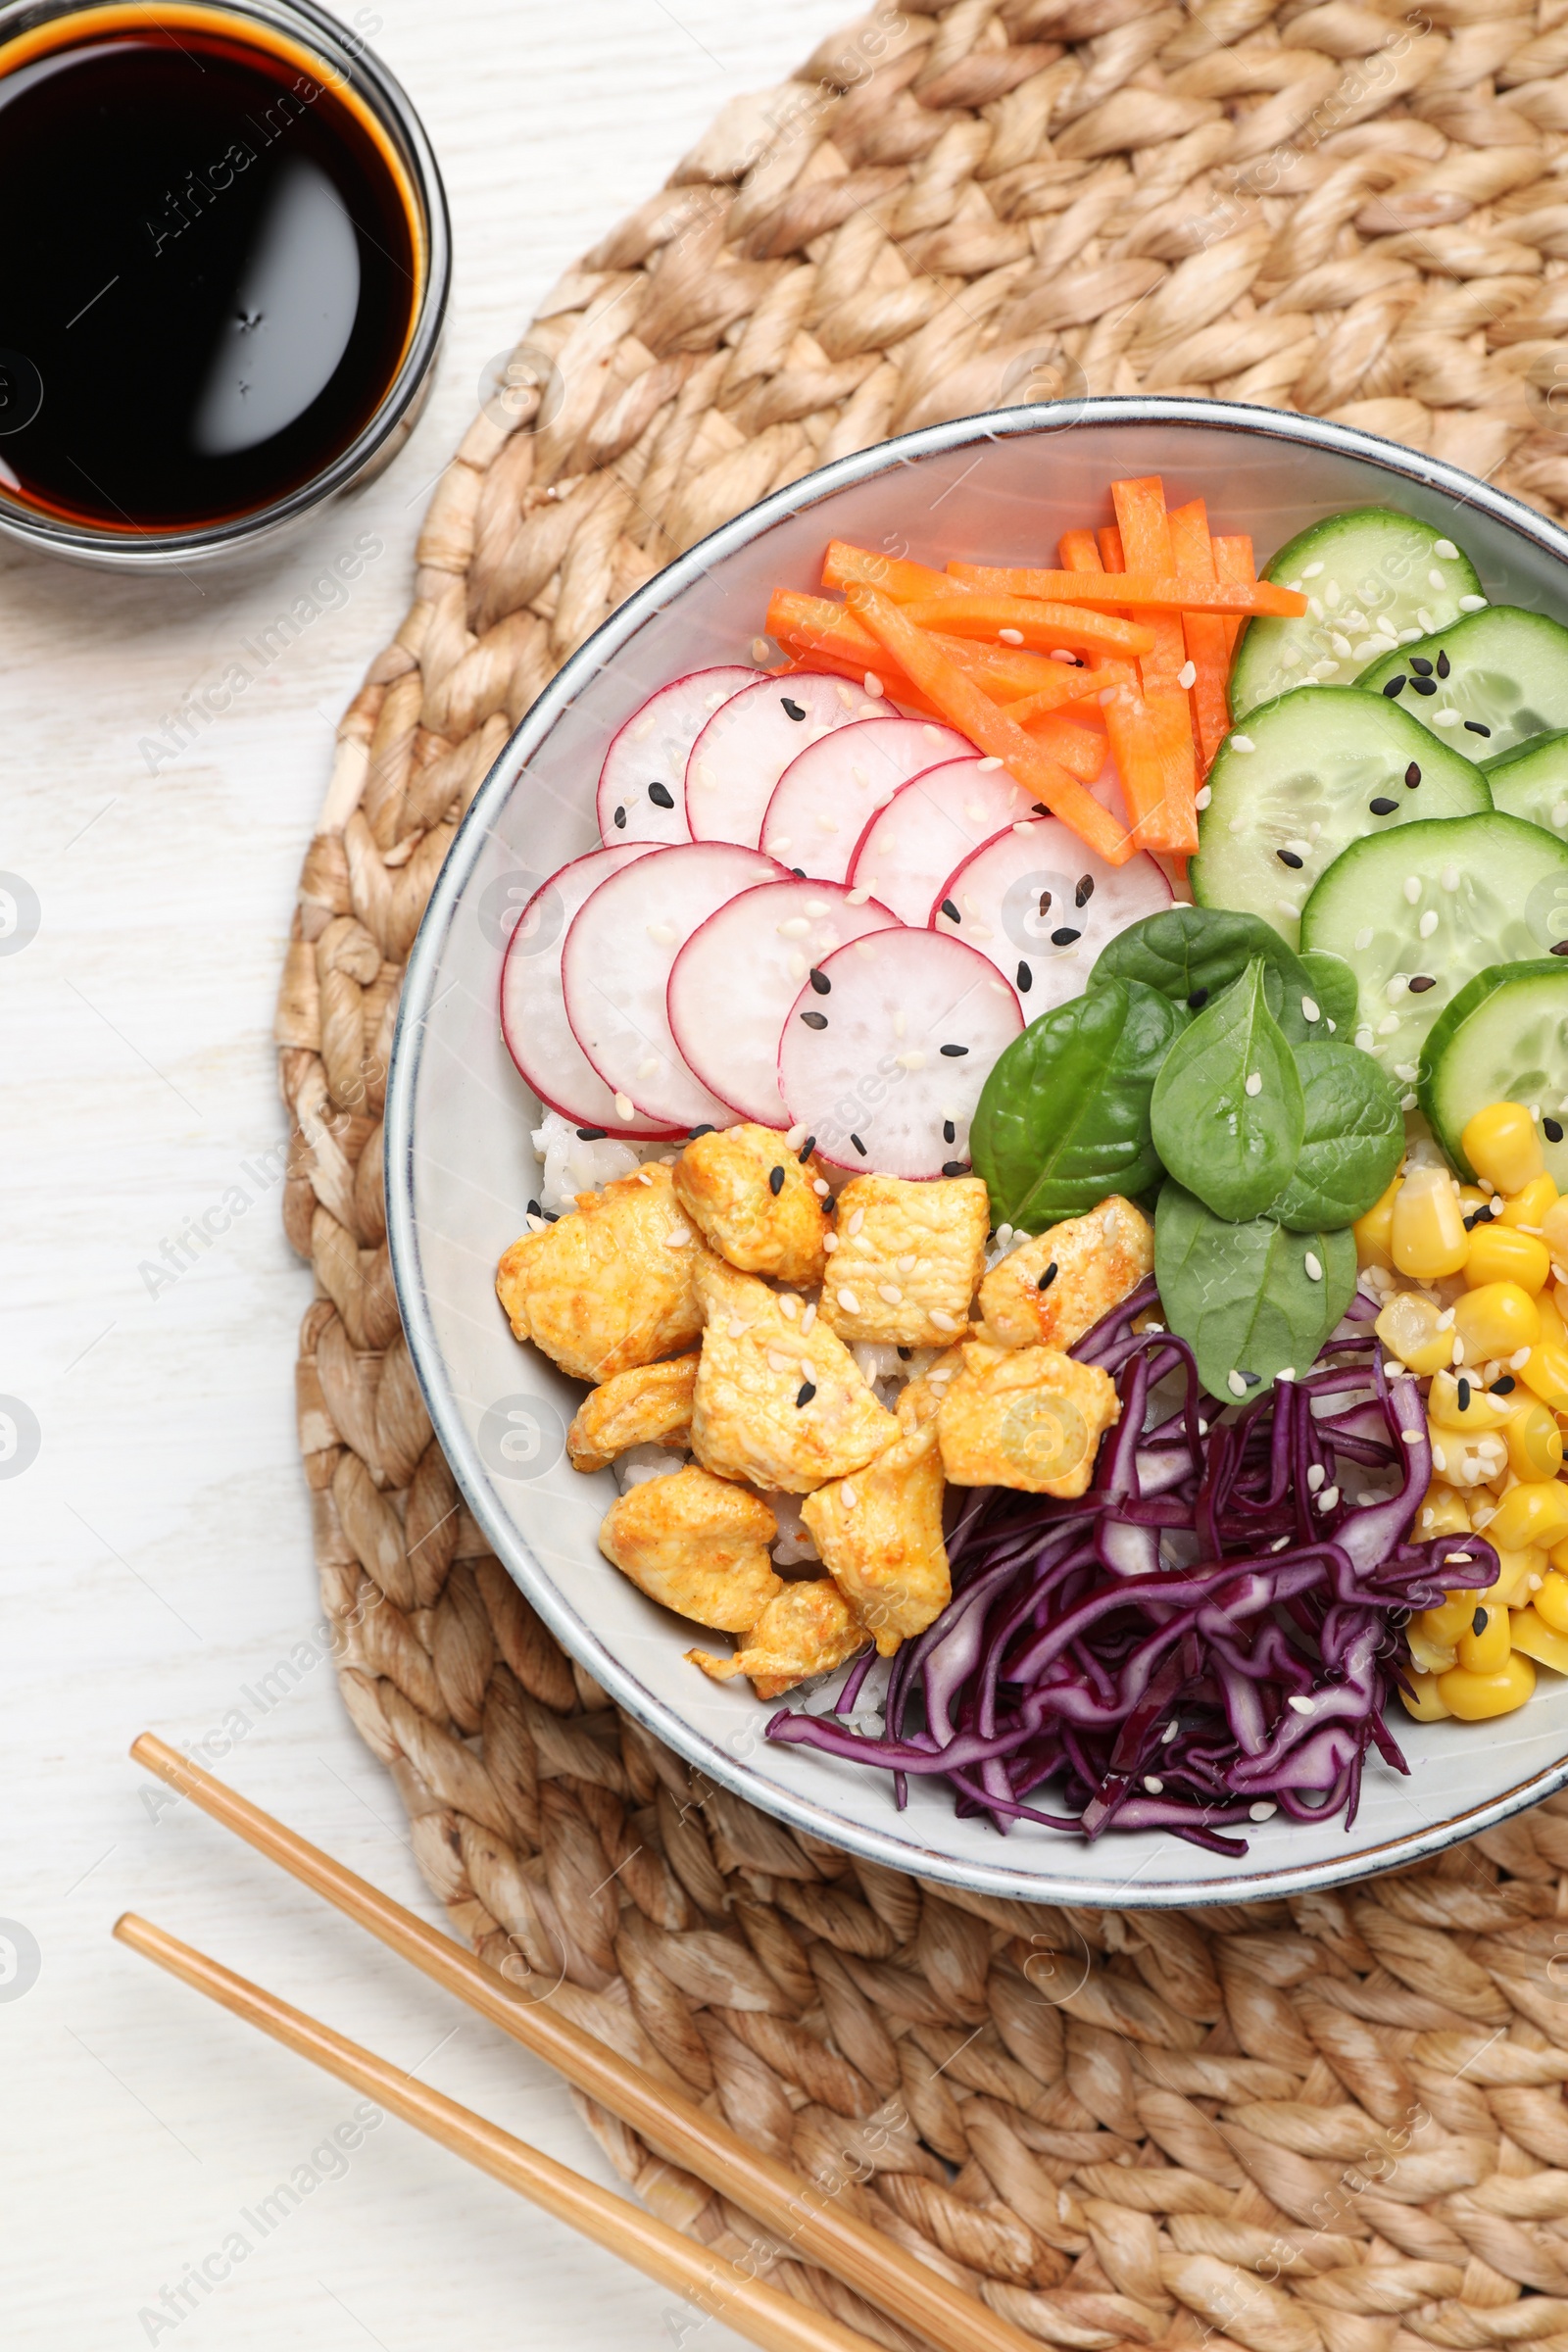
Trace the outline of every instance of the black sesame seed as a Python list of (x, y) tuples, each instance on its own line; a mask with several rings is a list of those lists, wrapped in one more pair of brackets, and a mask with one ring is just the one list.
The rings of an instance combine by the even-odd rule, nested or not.
[(860, 1156), (866, 1156), (867, 1152), (865, 1145), (858, 1135), (852, 1132), (849, 1139)]
[(1472, 1631), (1477, 1635), (1481, 1635), (1486, 1631), (1488, 1623), (1488, 1613), (1486, 1609), (1478, 1606), (1474, 1612), (1472, 1620)]
[(712, 1122), (699, 1124), (691, 1130), (689, 1140), (694, 1141), (709, 1133), (716, 1132), (716, 1128)]
[(1420, 994), (1429, 991), (1437, 984), (1434, 976), (1416, 975), (1409, 980), (1408, 985), (1410, 993)]
[(1199, 1010), (1208, 1002), (1210, 994), (1209, 988), (1200, 987), (1189, 995), (1187, 1002), (1189, 1009)]
[(1490, 1393), (1498, 1396), (1506, 1396), (1513, 1393), (1517, 1385), (1513, 1375), (1505, 1374), (1494, 1382)]
[(901, 1359), (906, 1361), (911, 1360), (912, 1350), (908, 1346), (898, 1345), (897, 1351)]
[(1430, 678), (1433, 672), (1433, 662), (1428, 659), (1412, 655), (1408, 660), (1410, 669), (1421, 677)]
[(785, 1169), (781, 1166), (774, 1166), (770, 1171), (768, 1181), (771, 1194), (776, 1198), (780, 1195), (785, 1181)]
[(1080, 930), (1069, 927), (1062, 927), (1053, 931), (1051, 937), (1053, 945), (1059, 948), (1067, 947), (1077, 942), (1083, 936)]
[(553, 1224), (559, 1220), (559, 1212), (542, 1211), (543, 1218), (547, 1223)]
[(1282, 849), (1276, 853), (1279, 861), (1292, 870), (1301, 870), (1304, 860), (1300, 855), (1290, 850)]
[(1239, 1375), (1248, 1389), (1260, 1384), (1261, 1376), (1255, 1373), (1245, 1370), (1240, 1370)]
[(1416, 788), (1420, 785), (1422, 778), (1421, 770), (1418, 763), (1412, 761), (1405, 771), (1404, 782), (1407, 788), (1412, 789)]
[(1465, 720), (1463, 723), (1466, 730), (1477, 734), (1485, 738), (1490, 738), (1492, 731), (1485, 723), (1474, 720)]
[(1545, 1117), (1543, 1121), (1544, 1132), (1547, 1140), (1555, 1144), (1563, 1141), (1564, 1131), (1562, 1123), (1552, 1117)]
[(805, 1024), (818, 1031), (825, 1030), (828, 1025), (827, 1016), (812, 1009), (802, 1011), (800, 1017)]
[(1456, 1383), (1458, 1406), (1461, 1411), (1467, 1411), (1471, 1398), (1471, 1385), (1468, 1379), (1461, 1375)]
[(812, 1135), (806, 1138), (797, 1156), (799, 1161), (803, 1164), (808, 1159), (815, 1147), (816, 1137)]
[(789, 697), (781, 698), (781, 707), (788, 717), (796, 722), (804, 721), (807, 715), (806, 709)]
[(665, 785), (660, 782), (654, 782), (649, 785), (648, 794), (651, 801), (662, 808), (672, 809), (674, 806), (673, 796)]
[(1468, 1232), (1473, 1231), (1476, 1224), (1487, 1214), (1483, 1208), (1477, 1208), (1462, 1219), (1464, 1229)]
[(1548, 951), (1551, 955), (1561, 956), (1568, 956), (1568, 939), (1553, 944)]
[(1035, 812), (1043, 817), (1051, 813), (1044, 803), (1038, 802), (1032, 805)]
[(1450, 673), (1450, 664), (1446, 651), (1440, 651), (1436, 663), (1437, 676), (1442, 679), (1446, 679)]
[(1041, 1292), (1048, 1290), (1056, 1278), (1058, 1271), (1056, 1261), (1051, 1261), (1037, 1280), (1037, 1290)]
[(1398, 804), (1393, 799), (1382, 796), (1372, 799), (1369, 805), (1370, 813), (1380, 816), (1386, 815), (1396, 811)]
[(808, 1380), (802, 1383), (797, 1395), (796, 1401), (797, 1409), (803, 1409), (816, 1395), (816, 1385)]
[(966, 1045), (949, 1043), (944, 1045), (940, 1048), (940, 1054), (945, 1057), (959, 1057), (966, 1056), (969, 1051)]
[(613, 812), (613, 823), (617, 829), (624, 829), (626, 824), (626, 811), (624, 806), (617, 806)]
[(1027, 961), (1020, 959), (1016, 971), (1016, 984), (1020, 993), (1029, 993), (1032, 988), (1032, 970)]
[(1040, 894), (1038, 912), (1042, 919), (1048, 915), (1053, 903), (1053, 894), (1049, 891), (1045, 891)]
[(825, 996), (831, 992), (831, 982), (819, 968), (811, 967), (808, 973), (809, 983), (814, 993)]
[(579, 1140), (588, 1141), (606, 1140), (608, 1131), (602, 1127), (592, 1126), (585, 1126), (576, 1128), (576, 1134)]
[(941, 903), (940, 911), (949, 917), (951, 921), (957, 923), (961, 921), (961, 916), (958, 908), (951, 898), (945, 898)]
[(960, 1177), (967, 1173), (967, 1163), (957, 1160), (951, 1160), (943, 1163), (942, 1168), (943, 1177), (952, 1178)]
[(798, 867), (792, 867), (790, 870), (796, 877), (804, 880), (808, 878), (806, 869)]
[(1428, 677), (1415, 676), (1411, 680), (1412, 689), (1420, 696), (1434, 696), (1438, 690), (1437, 680)]
[(1407, 681), (1404, 673), (1399, 673), (1386, 681), (1382, 688), (1383, 695), (1390, 699), (1396, 698), (1402, 691)]
[(537, 1216), (541, 1214), (540, 1204), (537, 1200), (531, 1199), (526, 1202), (526, 1213), (531, 1216)]
[(944, 1141), (951, 1146), (956, 1143), (956, 1124), (952, 1119), (944, 1121), (943, 1130)]
[(1079, 880), (1074, 893), (1075, 905), (1080, 908), (1088, 903), (1095, 890), (1095, 881), (1092, 875), (1086, 874)]

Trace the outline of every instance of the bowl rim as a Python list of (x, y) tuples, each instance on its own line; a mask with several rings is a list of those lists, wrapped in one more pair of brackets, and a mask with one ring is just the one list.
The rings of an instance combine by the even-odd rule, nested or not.
[(1078, 425), (1190, 424), (1346, 455), (1480, 511), (1568, 567), (1568, 532), (1509, 494), (1444, 461), (1352, 426), (1295, 413), (1178, 396), (1103, 395), (999, 411), (925, 426), (836, 461), (771, 494), (695, 544), (626, 599), (564, 663), (504, 745), (457, 829), (409, 956), (391, 1051), (384, 1114), (384, 1170), (389, 1267), (412, 1360), (436, 1437), (469, 1510), (504, 1567), (564, 1645), (626, 1711), (701, 1772), (760, 1809), (843, 1850), (931, 1883), (987, 1896), (1082, 1908), (1173, 1909), (1304, 1893), (1373, 1877), (1431, 1857), (1568, 1786), (1568, 1757), (1444, 1820), (1336, 1858), (1187, 1882), (1088, 1879), (956, 1858), (825, 1809), (809, 1798), (754, 1778), (741, 1759), (699, 1731), (644, 1685), (587, 1625), (494, 1497), (477, 1449), (444, 1381), (434, 1376), (441, 1352), (425, 1293), (414, 1198), (414, 1108), (428, 1015), (444, 947), (484, 842), (528, 761), (565, 710), (639, 629), (715, 564), (783, 521), (877, 474), (971, 445), (1071, 431)]

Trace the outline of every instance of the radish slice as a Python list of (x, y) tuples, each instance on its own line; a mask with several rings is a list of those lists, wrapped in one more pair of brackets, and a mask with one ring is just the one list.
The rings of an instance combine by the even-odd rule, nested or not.
[(755, 667), (725, 665), (687, 674), (658, 690), (616, 732), (606, 755), (598, 784), (597, 818), (604, 843), (650, 841), (667, 845), (689, 840), (684, 798), (685, 769), (694, 742), (724, 703), (759, 679)]
[(885, 809), (870, 817), (856, 848), (849, 874), (851, 885), (887, 905), (906, 924), (924, 928), (944, 881), (971, 851), (1011, 823), (1038, 815), (1038, 807), (1004, 767), (988, 767), (972, 757), (936, 766), (901, 788)]
[(525, 906), (510, 938), (503, 965), (500, 1005), (503, 1036), (516, 1067), (544, 1104), (580, 1125), (612, 1129), (630, 1140), (656, 1140), (676, 1131), (646, 1119), (622, 1120), (617, 1116), (613, 1094), (583, 1054), (570, 1028), (563, 997), (562, 960), (568, 927), (584, 903), (603, 881), (650, 853), (653, 845), (634, 843), (595, 851), (562, 868)]
[(638, 1115), (682, 1131), (702, 1122), (730, 1123), (732, 1108), (698, 1080), (677, 1050), (666, 1015), (666, 990), (675, 956), (695, 931), (733, 897), (763, 882), (788, 879), (781, 868), (756, 852), (728, 845), (692, 843), (656, 849), (599, 884), (570, 924), (561, 963), (566, 1016), (580, 1048), (612, 1094), (612, 1132), (630, 1132)]
[(843, 882), (865, 822), (903, 784), (933, 766), (973, 756), (968, 742), (950, 728), (913, 718), (867, 719), (839, 729), (808, 748), (786, 768), (768, 804), (760, 838), (766, 853), (811, 877)]
[(1140, 853), (1119, 869), (1108, 867), (1059, 819), (1049, 817), (1009, 827), (973, 853), (943, 884), (929, 917), (932, 930), (960, 938), (991, 959), (1025, 999), (1031, 1020), (1083, 990), (1090, 969), (1107, 941), (1135, 922), (1171, 905), (1171, 887), (1152, 857)]
[(889, 703), (868, 697), (839, 677), (803, 673), (758, 679), (714, 713), (694, 744), (685, 773), (686, 819), (692, 839), (760, 845), (763, 814), (782, 773), (808, 745), (855, 720), (897, 716)]
[(691, 1070), (745, 1117), (772, 1127), (791, 1124), (778, 1083), (779, 1039), (799, 993), (811, 970), (845, 943), (894, 926), (895, 918), (875, 902), (854, 906), (844, 886), (792, 880), (764, 884), (731, 900), (705, 923), (678, 954), (670, 975), (666, 1006), (673, 1038)]
[(828, 993), (808, 986), (797, 999), (784, 1028), (779, 1054), (780, 1084), (792, 1119), (815, 1135), (817, 1152), (838, 1165), (919, 1179), (966, 1172), (968, 1125), (986, 1078), (1000, 1054), (1024, 1026), (1018, 998), (986, 957), (954, 937), (902, 927), (844, 946), (819, 965)]

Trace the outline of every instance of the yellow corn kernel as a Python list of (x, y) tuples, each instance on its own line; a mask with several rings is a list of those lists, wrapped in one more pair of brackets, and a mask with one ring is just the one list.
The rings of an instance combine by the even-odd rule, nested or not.
[(1490, 1358), (1508, 1358), (1525, 1347), (1534, 1348), (1541, 1337), (1540, 1314), (1530, 1295), (1513, 1281), (1496, 1281), (1467, 1292), (1455, 1301), (1453, 1330), (1460, 1347), (1453, 1359), (1456, 1367), (1466, 1364), (1478, 1366)]
[(1480, 1592), (1472, 1589), (1450, 1592), (1445, 1602), (1436, 1607), (1419, 1612), (1411, 1620), (1412, 1628), (1419, 1628), (1426, 1640), (1442, 1647), (1454, 1648), (1460, 1640), (1471, 1628), (1475, 1611), (1480, 1601)]
[(1516, 1485), (1505, 1494), (1486, 1527), (1487, 1540), (1500, 1549), (1512, 1551), (1535, 1545), (1550, 1550), (1568, 1537), (1568, 1484), (1556, 1479), (1548, 1482), (1527, 1482)]
[(1527, 1606), (1536, 1597), (1531, 1585), (1540, 1589), (1549, 1571), (1547, 1553), (1538, 1545), (1516, 1550), (1498, 1549), (1498, 1576), (1492, 1586), (1478, 1596), (1480, 1605), (1509, 1609)]
[(1505, 1438), (1496, 1431), (1483, 1431), (1472, 1435), (1440, 1426), (1429, 1426), (1433, 1473), (1451, 1487), (1469, 1489), (1496, 1484), (1507, 1472), (1508, 1462)]
[(1532, 1597), (1534, 1607), (1540, 1619), (1554, 1632), (1568, 1637), (1568, 1577), (1552, 1570), (1544, 1575), (1541, 1587)]
[(1568, 1200), (1559, 1197), (1541, 1219), (1542, 1238), (1555, 1264), (1568, 1268)]
[(1495, 1221), (1504, 1231), (1520, 1227), (1541, 1228), (1544, 1218), (1556, 1204), (1559, 1197), (1554, 1181), (1548, 1174), (1544, 1173), (1507, 1200)]
[(1551, 1410), (1538, 1399), (1528, 1396), (1513, 1413), (1504, 1432), (1510, 1466), (1521, 1481), (1537, 1482), (1555, 1478), (1563, 1465), (1563, 1440)]
[(1512, 1281), (1533, 1297), (1544, 1289), (1550, 1274), (1551, 1259), (1544, 1242), (1501, 1223), (1482, 1223), (1472, 1230), (1470, 1253), (1462, 1274), (1468, 1290), (1498, 1281)]
[(1433, 1376), (1428, 1401), (1428, 1414), (1433, 1424), (1469, 1434), (1499, 1428), (1512, 1421), (1514, 1409), (1509, 1396), (1494, 1398), (1481, 1386), (1479, 1372), (1472, 1374), (1441, 1370)]
[(1563, 1318), (1561, 1301), (1555, 1289), (1550, 1293), (1541, 1293), (1536, 1299), (1542, 1326), (1542, 1338), (1568, 1348), (1568, 1325)]
[(1376, 1318), (1374, 1329), (1386, 1348), (1417, 1376), (1432, 1374), (1450, 1362), (1452, 1351), (1452, 1331), (1439, 1329), (1441, 1310), (1435, 1301), (1415, 1292), (1399, 1292), (1390, 1298)]
[(1450, 1487), (1434, 1484), (1429, 1488), (1417, 1514), (1416, 1533), (1418, 1541), (1431, 1541), (1441, 1536), (1469, 1534), (1471, 1530), (1470, 1512), (1462, 1494)]
[(1568, 1637), (1555, 1630), (1543, 1620), (1537, 1608), (1532, 1606), (1513, 1611), (1510, 1621), (1512, 1648), (1561, 1674), (1568, 1674)]
[(1483, 1676), (1499, 1672), (1506, 1663), (1511, 1650), (1509, 1611), (1503, 1606), (1488, 1607), (1483, 1600), (1474, 1606), (1471, 1629), (1461, 1636), (1456, 1645), (1457, 1664), (1466, 1671)]
[[(1568, 1346), (1559, 1343), (1543, 1341), (1531, 1345), (1529, 1358), (1521, 1368), (1520, 1377), (1532, 1393), (1558, 1414), (1568, 1413)], [(1507, 1351), (1498, 1348), (1492, 1352), (1501, 1355)]]
[(1422, 1671), (1409, 1676), (1409, 1689), (1400, 1690), (1401, 1701), (1407, 1713), (1419, 1722), (1433, 1722), (1449, 1718), (1452, 1711), (1442, 1698), (1436, 1674)]
[(1394, 1263), (1390, 1246), (1395, 1200), (1400, 1188), (1400, 1179), (1396, 1176), (1377, 1201), (1353, 1225), (1358, 1266), (1364, 1269), (1373, 1265), (1392, 1271)]
[(1466, 1721), (1480, 1721), (1506, 1714), (1525, 1704), (1535, 1691), (1535, 1671), (1529, 1657), (1515, 1648), (1499, 1672), (1482, 1676), (1457, 1665), (1438, 1678), (1438, 1694), (1453, 1716)]
[(1515, 1195), (1545, 1170), (1541, 1139), (1527, 1106), (1504, 1102), (1491, 1104), (1473, 1116), (1463, 1129), (1460, 1140), (1462, 1152), (1475, 1173), (1504, 1195)]
[(1435, 1675), (1450, 1669), (1457, 1663), (1456, 1643), (1439, 1642), (1425, 1630), (1423, 1618), (1418, 1616), (1412, 1620), (1406, 1630), (1406, 1639), (1412, 1660), (1419, 1671), (1427, 1675)]
[(1422, 1166), (1409, 1170), (1394, 1201), (1389, 1243), (1396, 1269), (1420, 1281), (1432, 1281), (1460, 1272), (1468, 1258), (1471, 1237), (1465, 1228), (1454, 1187), (1446, 1167)]
[(1552, 1568), (1568, 1579), (1568, 1540), (1552, 1544), (1548, 1543), (1546, 1547)]

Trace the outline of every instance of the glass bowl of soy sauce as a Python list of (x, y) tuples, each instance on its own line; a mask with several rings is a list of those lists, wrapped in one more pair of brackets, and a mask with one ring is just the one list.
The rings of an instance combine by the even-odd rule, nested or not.
[(450, 282), (450, 228), (439, 170), (413, 105), (357, 32), (307, 0), (3, 0), (0, 20), (0, 533), (69, 558), (117, 568), (172, 567), (226, 558), (282, 535), (322, 503), (381, 470), (411, 432), (429, 387)]

